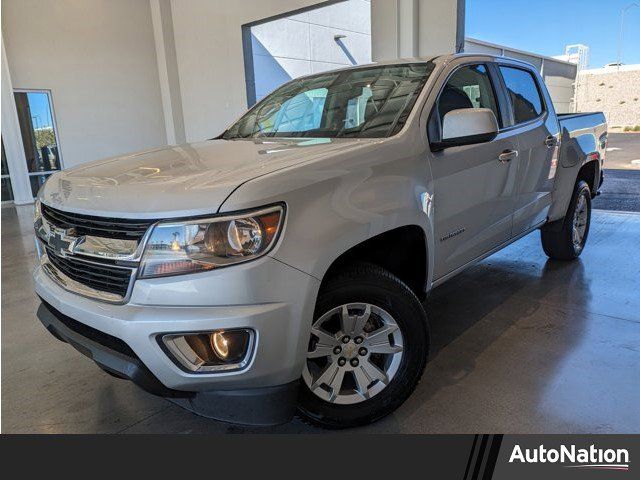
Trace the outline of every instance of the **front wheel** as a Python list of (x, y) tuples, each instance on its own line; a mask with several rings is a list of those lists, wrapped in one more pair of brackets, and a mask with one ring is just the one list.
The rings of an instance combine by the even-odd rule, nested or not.
[(399, 279), (384, 269), (371, 264), (359, 264), (345, 270), (329, 281), (319, 294), (303, 374), (303, 385), (300, 397), (299, 412), (304, 421), (326, 428), (343, 428), (367, 424), (383, 417), (399, 407), (415, 388), (425, 367), (429, 343), (429, 331), (425, 312), (416, 295)]
[(550, 258), (560, 260), (573, 260), (579, 257), (583, 250), (586, 243), (589, 231), (591, 214), (591, 192), (587, 183), (582, 180), (576, 183), (566, 216), (561, 222), (561, 228), (555, 228), (551, 225), (542, 228), (541, 233), (542, 246), (545, 252)]

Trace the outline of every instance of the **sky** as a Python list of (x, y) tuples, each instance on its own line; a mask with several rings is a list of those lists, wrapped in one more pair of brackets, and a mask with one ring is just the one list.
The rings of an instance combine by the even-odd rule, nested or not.
[[(590, 47), (590, 55), (589, 68), (597, 68), (609, 63), (617, 61), (618, 41), (620, 32), (621, 10), (634, 1), (628, 0), (466, 0), (466, 27), (465, 36), (503, 45), (548, 56), (563, 55), (565, 45), (581, 43)], [(632, 7), (625, 15), (625, 20), (621, 63), (630, 64), (640, 64), (640, 7)]]
[(29, 92), (27, 95), (31, 112), (32, 120), (34, 128), (43, 128), (52, 126), (52, 120), (50, 112), (47, 93)]

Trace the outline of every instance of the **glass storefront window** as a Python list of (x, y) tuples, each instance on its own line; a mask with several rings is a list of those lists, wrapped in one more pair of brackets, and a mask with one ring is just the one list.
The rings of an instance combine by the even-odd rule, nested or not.
[(32, 194), (35, 198), (36, 197), (39, 190), (42, 185), (43, 185), (50, 174), (47, 174), (43, 175), (30, 175), (29, 177)]
[(2, 177), (1, 182), (1, 202), (8, 202), (13, 201), (14, 197), (13, 196), (13, 192), (10, 178), (6, 177)]
[(14, 198), (13, 193), (11, 181), (8, 168), (5, 152), (3, 139), (1, 142), (1, 201), (6, 202), (13, 201)]
[(62, 164), (52, 106), (50, 92), (30, 90), (26, 91), (18, 90), (14, 92), (18, 118), (24, 147), (28, 173), (32, 192), (35, 197), (39, 188), (50, 174), (61, 169)]

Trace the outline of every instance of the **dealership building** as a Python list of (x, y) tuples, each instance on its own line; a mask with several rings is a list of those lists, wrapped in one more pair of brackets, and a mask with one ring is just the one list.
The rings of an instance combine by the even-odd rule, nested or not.
[(2, 202), (29, 203), (50, 172), (102, 158), (139, 151), (168, 144), (201, 141), (216, 136), (247, 108), (279, 85), (298, 76), (379, 60), (425, 56), (458, 51), (503, 55), (533, 63), (543, 75), (559, 112), (571, 112), (576, 68), (572, 63), (464, 37), (464, 0), (357, 0), (318, 2), (306, 0), (228, 2), (205, 0), (98, 0), (82, 1), (2, 0), (2, 85), (3, 119)]

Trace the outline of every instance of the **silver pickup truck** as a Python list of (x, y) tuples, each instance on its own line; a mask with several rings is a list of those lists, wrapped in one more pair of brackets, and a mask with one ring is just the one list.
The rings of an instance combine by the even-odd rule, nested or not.
[(38, 194), (35, 223), (39, 262), (34, 274), (37, 295), (43, 300), (37, 316), (51, 333), (93, 359), (107, 373), (130, 380), (201, 415), (244, 424), (273, 424), (288, 421), (296, 412), (306, 421), (330, 429), (366, 424), (387, 415), (403, 403), (420, 381), (429, 353), (429, 323), (423, 307), (428, 292), (471, 265), (539, 228), (546, 255), (564, 261), (575, 260), (584, 248), (589, 230), (591, 200), (600, 188), (607, 135), (603, 114), (557, 115), (541, 77), (532, 66), (519, 61), (483, 55), (448, 55), (435, 58), (382, 63), (312, 75), (290, 81), (259, 102), (216, 139), (93, 162), (53, 175)]

